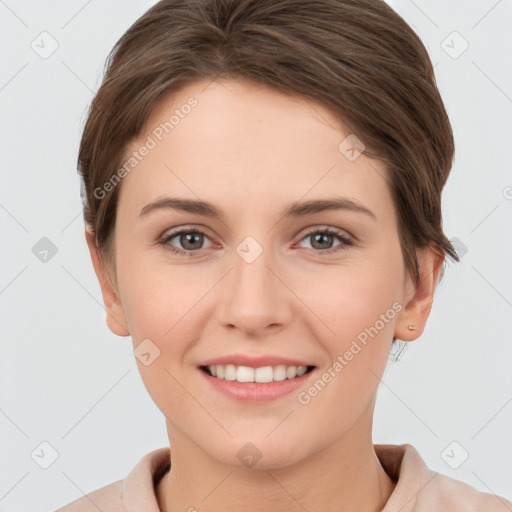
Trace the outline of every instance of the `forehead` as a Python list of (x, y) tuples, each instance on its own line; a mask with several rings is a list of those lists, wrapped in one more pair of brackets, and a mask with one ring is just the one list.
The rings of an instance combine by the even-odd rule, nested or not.
[(165, 194), (224, 203), (252, 209), (301, 199), (338, 195), (365, 200), (377, 215), (382, 215), (392, 205), (384, 163), (349, 150), (356, 139), (328, 109), (305, 97), (289, 94), (264, 85), (248, 81), (232, 80), (209, 81), (201, 79), (169, 95), (152, 112), (143, 130), (128, 148), (127, 157), (145, 145), (151, 147), (123, 180), (120, 201), (142, 208), (148, 201)]

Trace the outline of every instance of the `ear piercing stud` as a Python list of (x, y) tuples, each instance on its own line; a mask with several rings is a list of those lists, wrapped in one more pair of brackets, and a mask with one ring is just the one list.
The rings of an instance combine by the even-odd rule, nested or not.
[(412, 325), (407, 326), (407, 329), (410, 331), (414, 331), (416, 329), (414, 325), (410, 324)]

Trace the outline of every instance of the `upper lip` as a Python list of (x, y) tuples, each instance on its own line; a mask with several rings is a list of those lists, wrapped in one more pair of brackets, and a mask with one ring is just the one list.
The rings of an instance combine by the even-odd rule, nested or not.
[(210, 359), (199, 365), (201, 366), (224, 365), (231, 364), (238, 366), (244, 366), (256, 368), (260, 367), (269, 366), (285, 365), (288, 366), (313, 366), (306, 362), (295, 359), (278, 356), (255, 356), (243, 355), (231, 355)]

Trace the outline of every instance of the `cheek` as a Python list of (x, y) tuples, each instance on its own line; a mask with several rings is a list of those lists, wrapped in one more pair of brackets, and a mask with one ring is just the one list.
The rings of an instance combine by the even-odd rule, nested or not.
[(308, 327), (315, 331), (315, 339), (322, 345), (327, 356), (324, 365), (312, 387), (305, 389), (299, 400), (304, 408), (304, 418), (325, 417), (325, 410), (329, 411), (330, 433), (334, 436), (349, 428), (363, 412), (375, 395), (379, 382), (379, 377), (383, 372), (388, 360), (399, 302), (394, 299), (399, 296), (399, 287), (391, 272), (385, 273), (380, 266), (354, 266), (335, 273), (330, 272), (323, 278), (317, 274), (310, 284), (310, 295), (304, 300), (317, 314), (321, 321), (314, 320)]
[(396, 313), (393, 305), (401, 295), (400, 291), (403, 286), (403, 277), (400, 257), (395, 258), (391, 257), (385, 258), (354, 258), (341, 265), (319, 266), (307, 279), (303, 279), (297, 293), (316, 315), (320, 325), (318, 333), (320, 339), (327, 340), (331, 347), (341, 350), (361, 333), (375, 325), (385, 338), (392, 330)]
[(189, 325), (187, 318), (194, 313), (194, 309), (214, 282), (210, 271), (205, 270), (204, 275), (195, 271), (192, 279), (189, 265), (166, 264), (161, 261), (156, 262), (144, 255), (137, 259), (127, 260), (120, 266), (122, 270), (120, 279), (123, 307), (133, 335), (137, 338), (154, 338), (166, 343), (173, 337), (174, 332), (181, 331)]
[(141, 255), (140, 257), (126, 258), (120, 262), (119, 280), (123, 307), (130, 329), (136, 356), (140, 352), (150, 352), (151, 363), (146, 365), (144, 359), (137, 357), (137, 364), (145, 385), (156, 404), (163, 410), (174, 410), (183, 398), (183, 391), (176, 381), (184, 381), (181, 373), (190, 344), (193, 340), (197, 340), (204, 328), (205, 316), (198, 314), (203, 311), (201, 302), (218, 279), (212, 272), (211, 268), (205, 268), (200, 272), (194, 271), (194, 278), (191, 278), (191, 265), (173, 265), (155, 261)]
[[(156, 405), (167, 418), (169, 411), (183, 410), (187, 405), (187, 395), (183, 388), (183, 376), (181, 372), (188, 346), (187, 340), (194, 339), (194, 333), (201, 328), (195, 320), (191, 321), (194, 316), (194, 306), (205, 292), (204, 287), (197, 283), (163, 276), (154, 269), (142, 267), (130, 274), (132, 278), (131, 283), (126, 287), (123, 303), (129, 322), (139, 372), (146, 388)], [(150, 352), (149, 362), (139, 355), (145, 352)]]
[[(319, 267), (301, 287), (297, 293), (317, 316), (312, 317), (309, 327), (328, 356), (319, 378), (327, 384), (318, 383), (318, 398), (309, 394), (307, 389), (304, 401), (311, 400), (309, 412), (317, 411), (319, 415), (326, 406), (338, 422), (346, 427), (357, 418), (376, 391), (379, 381), (377, 376), (382, 374), (388, 360), (397, 314), (401, 308), (398, 300), (403, 283), (400, 253), (387, 246), (387, 250), (360, 258), (355, 258), (345, 265)], [(311, 390), (314, 396), (317, 391)]]

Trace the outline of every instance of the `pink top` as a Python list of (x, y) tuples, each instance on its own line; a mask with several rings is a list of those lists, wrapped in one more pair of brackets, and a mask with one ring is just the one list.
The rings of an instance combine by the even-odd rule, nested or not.
[[(430, 470), (414, 447), (409, 444), (396, 445), (384, 444), (375, 444), (374, 449), (382, 465), (389, 476), (397, 482), (396, 486), (382, 512), (512, 512), (512, 502), (496, 495), (479, 492), (467, 484)], [(145, 455), (124, 479), (115, 482), (78, 499), (61, 508), (57, 512), (126, 512), (160, 512), (156, 498), (155, 485), (170, 467), (170, 447), (155, 450)]]

